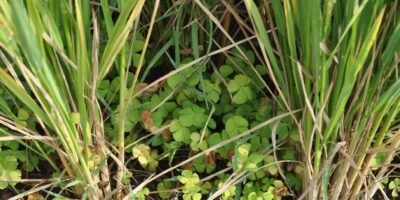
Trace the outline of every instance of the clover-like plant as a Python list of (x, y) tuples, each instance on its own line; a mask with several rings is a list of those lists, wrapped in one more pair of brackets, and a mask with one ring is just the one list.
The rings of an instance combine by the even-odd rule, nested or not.
[(18, 169), (18, 160), (13, 151), (0, 151), (0, 189), (4, 189), (6, 188), (10, 185), (14, 186), (15, 184), (21, 180), (21, 170)]
[(250, 152), (251, 146), (251, 144), (247, 143), (238, 146), (235, 154), (234, 165), (235, 163), (234, 168), (237, 170), (255, 170), (260, 162), (263, 161), (263, 156), (261, 153), (255, 152)]
[(392, 197), (397, 197), (399, 196), (398, 193), (400, 190), (400, 178), (394, 178), (394, 179), (390, 181), (388, 187), (390, 191), (391, 189), (391, 193)]
[(155, 171), (157, 166), (158, 166), (158, 155), (157, 150), (151, 150), (150, 147), (144, 144), (139, 144), (132, 149), (132, 151), (134, 158), (137, 158), (139, 162), (142, 167), (149, 170), (150, 171)]
[(207, 141), (203, 139), (202, 141), (201, 138), (201, 134), (197, 132), (192, 132), (190, 136), (191, 141), (190, 146), (193, 151), (206, 150), (208, 146)]
[(238, 115), (234, 115), (236, 116), (233, 116), (227, 120), (225, 126), (225, 130), (230, 137), (236, 136), (236, 135), (248, 130), (249, 123), (248, 122), (246, 119)]
[(265, 156), (263, 160), (264, 160), (264, 165), (268, 165), (267, 166), (263, 168), (265, 172), (269, 173), (270, 175), (274, 176), (278, 174), (278, 167), (275, 163), (274, 165), (275, 160), (273, 156), (272, 155), (268, 155), (266, 156)]
[[(225, 140), (235, 136), (247, 130), (249, 125), (246, 119), (240, 116), (236, 115), (231, 115), (227, 120), (225, 124), (225, 129), (221, 132), (223, 133), (214, 133), (209, 136), (209, 145), (212, 146), (217, 144)], [(234, 150), (234, 144), (230, 143), (222, 147), (217, 150), (221, 157), (225, 158), (229, 158), (233, 152)]]
[(238, 105), (236, 109), (235, 110), (235, 114), (244, 118), (248, 120), (254, 120), (255, 113), (255, 109), (257, 109), (252, 106), (257, 104), (257, 100), (251, 100), (253, 101), (249, 101), (243, 104)]
[(170, 130), (175, 141), (184, 143), (189, 144), (191, 141), (190, 137), (191, 133), (191, 130), (187, 127), (183, 126), (180, 121), (176, 120), (175, 120), (171, 122), (171, 125), (169, 129)]
[(259, 152), (268, 148), (270, 142), (269, 141), (270, 137), (267, 136), (269, 136), (269, 132), (264, 128), (264, 129), (260, 130), (257, 135), (256, 135), (249, 140), (249, 141), (251, 145), (251, 151), (254, 152)]
[(222, 76), (226, 78), (234, 72), (234, 71), (230, 65), (223, 65), (219, 67), (219, 72)]
[(119, 91), (120, 83), (120, 78), (118, 75), (116, 78), (115, 76), (112, 80), (108, 79), (105, 79), (100, 82), (98, 88), (98, 95), (97, 95), (100, 100), (103, 101), (103, 104), (113, 104), (117, 102), (118, 102), (119, 98), (118, 91)]
[(189, 127), (193, 126), (197, 128), (203, 128), (209, 116), (205, 114), (205, 109), (200, 107), (195, 104), (189, 102), (183, 105), (183, 109), (179, 110), (179, 121), (182, 126)]
[(214, 172), (216, 168), (215, 158), (209, 157), (211, 155), (205, 155), (207, 156), (202, 156), (198, 158), (193, 161), (193, 165), (196, 171), (200, 173), (204, 173), (204, 172), (208, 174)]
[(15, 122), (19, 125), (25, 127), (27, 126), (27, 121), (29, 118), (30, 117), (30, 113), (25, 109), (24, 108), (20, 108), (19, 110), (18, 108), (18, 113), (15, 119)]
[[(134, 126), (140, 121), (140, 116), (139, 107), (141, 103), (138, 99), (133, 99), (129, 102), (128, 107), (130, 108), (126, 110), (124, 119), (125, 121), (124, 125), (124, 130), (125, 132), (129, 132), (133, 130)], [(112, 127), (117, 127), (119, 126), (120, 118), (120, 114), (118, 113), (116, 113), (111, 116), (111, 124), (114, 126)]]
[(131, 56), (132, 56), (133, 65), (135, 68), (138, 67), (141, 54), (142, 49), (143, 51), (144, 45), (144, 41), (140, 39), (137, 39), (133, 41), (132, 48), (132, 52)]
[(161, 127), (164, 121), (164, 120), (168, 115), (170, 113), (177, 107), (176, 103), (172, 102), (163, 102), (163, 98), (166, 98), (159, 95), (156, 94), (152, 95), (149, 102), (144, 102), (143, 105), (143, 109), (146, 110), (152, 111), (151, 115), (153, 121), (153, 125), (157, 127)]
[(190, 88), (188, 87), (189, 86), (185, 87), (178, 92), (176, 97), (175, 99), (177, 104), (180, 105), (184, 104), (185, 102), (189, 102), (194, 100), (196, 96), (195, 92)]
[(265, 172), (262, 170), (257, 170), (249, 174), (248, 178), (249, 180), (254, 181), (262, 179), (266, 176), (266, 172)]
[(225, 89), (224, 88), (221, 92), (220, 100), (219, 101), (217, 105), (216, 106), (214, 115), (220, 116), (233, 110), (235, 105), (233, 103), (232, 105), (231, 94)]
[(243, 192), (242, 190), (243, 196), (239, 199), (242, 200), (273, 200), (274, 198), (273, 190), (262, 191), (262, 190), (257, 182), (256, 184), (253, 182), (249, 182), (244, 185)]
[(286, 179), (287, 182), (290, 187), (297, 191), (300, 191), (302, 184), (301, 178), (300, 177), (295, 175), (291, 173), (287, 173), (289, 174), (285, 175)]
[(178, 178), (179, 182), (183, 184), (182, 192), (184, 193), (183, 195), (183, 199), (186, 200), (201, 200), (202, 196), (201, 192), (200, 194), (201, 189), (201, 185), (199, 176), (195, 173), (189, 170), (183, 170), (180, 176), (178, 176)]
[[(234, 185), (232, 186), (231, 186), (222, 193), (221, 198), (223, 200), (233, 200), (235, 196), (236, 186)], [(223, 181), (219, 181), (217, 185), (218, 185), (218, 189), (219, 188), (223, 187), (225, 183)]]
[(207, 182), (203, 182), (201, 186), (202, 190), (201, 188), (201, 194), (204, 195), (209, 194), (212, 188), (213, 188), (213, 184), (209, 181), (205, 181)]
[(146, 195), (147, 197), (150, 193), (150, 190), (146, 187), (140, 190), (136, 193), (134, 195), (135, 199), (142, 200), (146, 200)]
[[(193, 66), (191, 66), (185, 69), (181, 72), (169, 77), (167, 80), (167, 84), (172, 88), (176, 87), (177, 86), (181, 83), (186, 82), (187, 85), (192, 86), (196, 86), (200, 81), (200, 76), (197, 74), (195, 74), (195, 67)], [(193, 59), (189, 58), (185, 58), (182, 62), (182, 64), (184, 64), (189, 62)]]
[(240, 74), (239, 74), (235, 76), (233, 80), (231, 80), (228, 84), (228, 88), (227, 88), (229, 92), (234, 93), (233, 98), (234, 99), (232, 99), (235, 104), (242, 104), (247, 102), (248, 101), (253, 99), (254, 97), (254, 93), (250, 86), (250, 80), (247, 76)]
[[(209, 80), (205, 80), (204, 83), (204, 88), (202, 83), (199, 85), (201, 90), (205, 92), (206, 95), (205, 96), (206, 98), (214, 103), (216, 103), (219, 101), (221, 94), (220, 80), (216, 80), (216, 82), (212, 82)], [(202, 101), (206, 100), (205, 99), (203, 96), (199, 96), (199, 100)]]
[(157, 184), (157, 191), (159, 192), (158, 194), (161, 199), (166, 199), (171, 196), (171, 192), (167, 191), (170, 190), (172, 187), (172, 183), (169, 181), (163, 181)]

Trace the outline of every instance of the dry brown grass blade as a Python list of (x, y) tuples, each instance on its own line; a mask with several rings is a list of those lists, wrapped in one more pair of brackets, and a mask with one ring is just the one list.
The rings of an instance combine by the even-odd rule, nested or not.
[[(0, 124), (10, 129), (11, 130), (15, 131), (24, 135), (25, 136), (11, 136), (10, 134), (10, 137), (21, 137), (26, 139), (24, 140), (30, 140), (27, 138), (32, 138), (32, 140), (39, 140), (43, 143), (48, 145), (64, 155), (65, 156), (66, 155), (65, 152), (60, 149), (53, 141), (57, 141), (54, 138), (48, 135), (49, 136), (42, 136), (37, 133), (24, 127), (22, 127), (18, 125), (13, 121), (7, 118), (0, 115)], [(36, 138), (40, 138), (42, 137), (44, 139), (42, 140)]]
[(31, 140), (50, 141), (54, 141), (55, 139), (51, 137), (43, 136), (35, 135), (37, 136), (32, 135), (30, 136), (2, 136), (0, 137), (0, 141), (14, 141), (27, 140)]
[[(99, 67), (99, 61), (98, 57), (99, 53), (100, 37), (100, 33), (98, 25), (98, 21), (94, 10), (92, 8), (93, 33), (92, 61), (92, 80), (91, 87), (89, 111), (89, 120), (92, 125), (92, 129), (94, 132), (94, 142), (96, 150), (102, 161), (107, 161), (107, 148), (105, 144), (105, 139), (103, 122), (103, 118), (101, 114), (101, 109), (98, 101), (96, 95), (96, 89)], [(104, 185), (103, 189), (98, 191), (107, 194), (111, 192), (111, 178), (107, 162), (104, 162), (104, 164), (99, 171), (100, 181), (96, 174), (95, 180), (100, 183)], [(105, 195), (99, 194), (100, 197)]]
[(345, 144), (344, 142), (340, 142), (336, 144), (330, 156), (324, 163), (323, 167), (320, 171), (313, 179), (307, 187), (307, 189), (303, 192), (301, 196), (299, 196), (298, 200), (301, 200), (305, 198), (308, 194), (310, 192), (316, 187), (319, 182), (319, 180), (325, 172), (330, 164), (332, 163), (333, 159), (340, 148), (344, 146)]
[(64, 181), (63, 180), (59, 180), (48, 184), (35, 188), (32, 189), (21, 193), (9, 199), (10, 200), (19, 200), (28, 195), (34, 193), (45, 190), (47, 188), (51, 187), (60, 183)]

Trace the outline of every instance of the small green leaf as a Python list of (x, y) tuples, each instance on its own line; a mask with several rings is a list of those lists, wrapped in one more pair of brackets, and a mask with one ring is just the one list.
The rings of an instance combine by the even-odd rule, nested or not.
[(167, 78), (167, 82), (168, 86), (171, 86), (169, 87), (174, 88), (182, 82), (181, 78), (179, 74), (175, 74), (175, 75), (170, 76), (172, 77)]
[(264, 171), (268, 173), (273, 176), (277, 175), (278, 173), (278, 168), (275, 164), (271, 164), (275, 162), (274, 157), (270, 155), (268, 155), (264, 157), (264, 164), (267, 164), (268, 166), (264, 168)]
[(246, 56), (250, 63), (253, 64), (255, 61), (255, 55), (251, 50), (247, 50), (245, 53)]
[(176, 121), (170, 126), (170, 130), (172, 133), (174, 140), (178, 142), (190, 143), (190, 129), (181, 125), (178, 121)]
[(213, 133), (215, 134), (211, 134), (208, 139), (209, 145), (212, 146), (213, 146), (221, 142), (222, 141), (221, 136), (221, 134), (217, 133)]
[(233, 80), (231, 80), (228, 84), (227, 88), (229, 92), (233, 92), (231, 93), (238, 91), (240, 89), (240, 85), (237, 81)]
[(236, 75), (234, 79), (240, 86), (244, 86), (250, 83), (250, 79), (246, 76), (241, 74), (237, 74), (239, 75)]
[(262, 154), (258, 153), (252, 153), (249, 157), (249, 159), (251, 162), (258, 163), (262, 161), (264, 156)]
[(200, 193), (195, 193), (192, 198), (194, 200), (201, 200), (202, 196)]
[(267, 74), (267, 68), (261, 65), (256, 65), (255, 67), (257, 72), (262, 76)]
[(273, 183), (276, 188), (283, 188), (284, 187), (284, 183), (280, 180), (275, 180)]
[(395, 181), (391, 181), (388, 186), (389, 189), (393, 189), (397, 187), (396, 186), (394, 182)]
[[(171, 182), (167, 181), (163, 181), (163, 182), (158, 183), (157, 187), (157, 191), (164, 191), (169, 190), (173, 187), (172, 186)], [(169, 192), (159, 192), (158, 195), (159, 195), (161, 199), (166, 199), (172, 194)]]
[(242, 144), (238, 146), (237, 151), (237, 155), (235, 156), (236, 162), (236, 166), (238, 170), (243, 168), (243, 167), (247, 160), (250, 153), (250, 151), (251, 145), (246, 143), (247, 144)]
[(219, 69), (220, 74), (224, 77), (228, 77), (229, 75), (233, 73), (233, 71), (232, 67), (231, 67), (228, 65), (222, 65)]
[[(218, 81), (214, 83), (209, 80), (205, 80), (204, 83), (204, 88), (202, 83), (201, 85), (200, 83), (200, 89), (204, 91), (205, 92), (208, 99), (215, 103), (217, 103), (219, 100), (222, 91), (220, 86), (218, 85), (220, 84), (219, 81)], [(204, 99), (203, 94), (203, 96), (199, 96), (199, 100), (203, 101)]]
[(190, 146), (193, 151), (196, 151), (203, 150), (207, 149), (207, 141), (203, 140), (204, 141), (200, 141), (201, 137), (201, 135), (199, 133), (195, 132), (193, 132), (190, 137), (191, 138), (191, 142)]
[(132, 64), (134, 67), (138, 67), (139, 66), (139, 62), (140, 60), (141, 54), (136, 53), (132, 53)]

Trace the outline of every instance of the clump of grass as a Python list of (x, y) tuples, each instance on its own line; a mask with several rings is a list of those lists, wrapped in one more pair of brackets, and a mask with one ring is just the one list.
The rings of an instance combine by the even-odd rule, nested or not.
[[(61, 146), (56, 150), (69, 177), (77, 179), (80, 184), (75, 184), (77, 194), (95, 199), (100, 198), (110, 191), (111, 178), (106, 160), (110, 155), (110, 150), (105, 144), (102, 116), (96, 94), (96, 90), (101, 82), (109, 72), (114, 63), (118, 62), (123, 67), (129, 66), (124, 64), (126, 57), (119, 53), (127, 50), (135, 39), (130, 38), (133, 22), (138, 18), (145, 1), (127, 1), (118, 3), (119, 11), (118, 20), (112, 21), (107, 2), (102, 0), (104, 25), (99, 23), (89, 1), (60, 1), (56, 2), (24, 1), (1, 1), (1, 17), (2, 21), (1, 40), (2, 56), (4, 63), (11, 63), (5, 68), (0, 69), (2, 85), (31, 111), (44, 133), (51, 137), (57, 138), (56, 144)], [(123, 156), (119, 156), (119, 166), (120, 170), (124, 168)], [(103, 38), (107, 38), (106, 44), (102, 44), (100, 50), (100, 33)], [(106, 32), (100, 32), (99, 26), (105, 27)], [(103, 190), (98, 187), (99, 182), (104, 186)], [(122, 177), (117, 177), (117, 183), (121, 181)]]
[[(339, 199), (353, 199), (359, 195), (362, 188), (369, 192), (368, 196), (372, 197), (376, 191), (377, 185), (383, 174), (377, 179), (368, 176), (371, 172), (371, 164), (377, 154), (368, 151), (375, 148), (391, 148), (387, 142), (394, 133), (399, 110), (398, 49), (400, 33), (398, 17), (398, 1), (312, 1), (305, 3), (294, 1), (273, 1), (258, 5), (251, 0), (245, 2), (260, 44), (266, 64), (282, 99), (292, 109), (304, 109), (303, 113), (293, 116), (301, 133), (304, 159), (306, 170), (304, 182), (304, 188), (315, 186), (313, 190), (306, 190), (301, 197)], [(324, 163), (333, 153), (333, 148), (337, 142), (345, 142), (333, 163)], [(393, 152), (385, 153), (386, 162), (391, 162)], [(275, 25), (265, 26), (265, 19), (273, 21)], [(272, 38), (265, 32), (269, 27), (274, 33)], [(370, 185), (374, 190), (367, 190)]]

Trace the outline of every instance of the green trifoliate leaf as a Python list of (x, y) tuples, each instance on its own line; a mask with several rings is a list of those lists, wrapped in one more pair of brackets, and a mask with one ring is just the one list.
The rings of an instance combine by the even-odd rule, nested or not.
[[(220, 86), (218, 85), (220, 84), (219, 81), (218, 81), (214, 83), (209, 80), (205, 80), (204, 83), (204, 88), (202, 84), (200, 84), (200, 89), (204, 91), (206, 93), (206, 97), (213, 102), (216, 103), (219, 101), (221, 94), (222, 91)], [(200, 96), (199, 95), (199, 100), (203, 101), (204, 99), (204, 97)]]
[(180, 117), (179, 116), (179, 121), (183, 127), (184, 126), (187, 127), (194, 126), (197, 128), (202, 128), (205, 124), (207, 120), (208, 116), (204, 113), (205, 111), (206, 110), (194, 104), (189, 107), (187, 107), (179, 111)]
[(190, 136), (191, 132), (189, 128), (182, 126), (180, 122), (178, 121), (176, 121), (172, 123), (170, 127), (170, 130), (172, 133), (174, 140), (178, 142), (190, 143)]
[(150, 147), (144, 144), (139, 144), (141, 145), (135, 146), (132, 150), (133, 156), (138, 159), (141, 164), (147, 166), (148, 163), (151, 157), (150, 154)]
[(234, 116), (233, 116), (228, 119), (225, 126), (225, 130), (227, 131), (230, 136), (233, 136), (238, 134), (242, 132), (247, 130), (249, 125), (247, 121), (247, 120), (240, 116), (236, 116), (238, 115)]
[(12, 185), (14, 186), (17, 182), (21, 180), (21, 171), (17, 169), (18, 164), (17, 159), (16, 157), (11, 155), (7, 155), (7, 153), (0, 152), (0, 189), (4, 189), (8, 187), (8, 185)]
[(207, 141), (203, 139), (204, 140), (200, 141), (201, 137), (200, 133), (194, 132), (190, 134), (192, 135), (190, 136), (191, 140), (190, 146), (193, 151), (196, 151), (203, 150), (207, 149)]
[(232, 93), (236, 93), (233, 96), (233, 102), (236, 104), (242, 104), (247, 102), (248, 101), (253, 99), (254, 97), (253, 91), (252, 90), (249, 85), (250, 81), (250, 80), (247, 76), (239, 74), (240, 75), (236, 75), (235, 78), (228, 83), (228, 91)]

